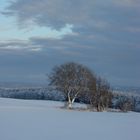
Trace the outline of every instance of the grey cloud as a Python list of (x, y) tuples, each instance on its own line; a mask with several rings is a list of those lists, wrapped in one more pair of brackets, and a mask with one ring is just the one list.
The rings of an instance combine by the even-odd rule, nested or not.
[(118, 0), (116, 1), (115, 2), (115, 3), (126, 7), (133, 7), (137, 8), (140, 7), (140, 3), (139, 0)]
[(26, 40), (9, 40), (5, 41), (0, 41), (0, 51), (3, 51), (1, 50), (6, 51), (40, 51), (41, 49), (42, 48), (38, 45), (32, 45), (32, 43), (30, 41)]
[[(78, 34), (77, 40), (75, 35), (72, 39), (72, 41), (84, 39), (86, 43), (92, 41), (94, 46), (94, 39), (106, 41), (115, 41), (115, 43), (121, 42), (125, 42), (129, 41), (131, 44), (135, 44), (136, 40), (138, 40), (139, 31), (140, 27), (140, 20), (139, 18), (140, 8), (133, 6), (135, 5), (139, 6), (140, 2), (136, 0), (132, 1), (133, 0), (118, 0), (117, 2), (112, 0), (101, 1), (95, 0), (70, 0), (72, 1), (66, 0), (39, 0), (41, 1), (35, 0), (17, 0), (12, 2), (9, 6), (6, 11), (9, 15), (17, 17), (19, 25), (25, 25), (25, 27), (29, 25), (28, 23), (35, 23), (41, 26), (49, 26), (59, 30), (67, 24), (73, 24), (73, 29), (72, 29), (74, 33)], [(65, 42), (66, 40), (68, 43), (68, 39), (67, 37), (61, 41)], [(96, 37), (97, 38), (93, 38), (93, 36)]]
[[(0, 73), (6, 73), (6, 70), (10, 69), (10, 73), (7, 71), (7, 75), (11, 76), (15, 74), (18, 78), (25, 77), (20, 80), (29, 80), (30, 74), (34, 75), (43, 74), (48, 73), (54, 65), (62, 63), (69, 61), (74, 61), (82, 63), (88, 66), (93, 70), (95, 70), (98, 74), (103, 76), (107, 78), (111, 83), (115, 85), (119, 83), (120, 84), (125, 85), (130, 84), (139, 86), (138, 80), (139, 82), (139, 74), (140, 69), (139, 62), (140, 57), (139, 56), (139, 47), (130, 47), (126, 45), (121, 47), (112, 42), (104, 41), (105, 42), (100, 41), (96, 42), (96, 39), (91, 41), (92, 40), (84, 40), (84, 36), (71, 36), (69, 35), (62, 39), (47, 39), (38, 37), (31, 38), (27, 41), (22, 44), (18, 42), (13, 44), (10, 42), (4, 45), (11, 45), (21, 47), (25, 46), (30, 48), (25, 54), (22, 48), (17, 54), (14, 49), (13, 51), (14, 52), (7, 56), (9, 49), (3, 53), (0, 52), (0, 64), (1, 66)], [(40, 46), (43, 51), (36, 53), (29, 51), (31, 46), (36, 46)], [(32, 77), (30, 80), (37, 80), (37, 77)], [(2, 47), (2, 43), (0, 46)], [(27, 51), (27, 47), (25, 50)], [(41, 81), (41, 79), (38, 80)]]
[[(73, 24), (73, 35), (65, 35), (62, 39), (58, 39), (35, 37), (31, 37), (26, 41), (22, 43), (18, 41), (4, 43), (0, 43), (0, 49), (9, 46), (16, 46), (21, 51), (25, 50), (29, 52), (23, 55), (27, 56), (33, 53), (31, 50), (38, 51), (38, 53), (33, 54), (32, 58), (24, 59), (20, 58), (26, 64), (22, 66), (21, 65), (22, 69), (26, 65), (30, 67), (30, 72), (32, 72), (31, 63), (33, 62), (32, 66), (37, 72), (35, 73), (41, 73), (43, 69), (49, 69), (56, 64), (62, 63), (66, 61), (77, 61), (89, 66), (100, 74), (108, 78), (111, 83), (116, 84), (128, 84), (139, 85), (140, 69), (139, 63), (140, 57), (139, 53), (140, 49), (139, 45), (140, 43), (139, 37), (140, 35), (139, 28), (140, 30), (140, 20), (139, 16), (140, 11), (139, 4), (140, 4), (139, 0), (120, 0), (116, 1), (112, 0), (101, 1), (95, 0), (16, 0), (10, 4), (6, 11), (3, 12), (3, 14), (16, 17), (18, 21), (19, 25), (23, 25), (25, 27), (33, 23), (38, 24), (38, 26), (49, 26), (58, 30), (63, 27), (67, 24)], [(20, 64), (17, 62), (19, 64), (15, 64), (15, 67)], [(41, 49), (44, 51), (39, 51)]]
[(86, 21), (90, 15), (89, 10), (91, 11), (95, 3), (94, 1), (88, 0), (86, 2), (83, 0), (70, 0), (72, 1), (64, 0), (58, 0), (60, 1), (54, 0), (39, 0), (41, 1), (35, 0), (18, 0), (16, 1), (11, 3), (11, 4), (8, 8), (7, 14), (10, 15), (15, 15), (17, 16), (19, 21), (27, 22), (31, 20), (41, 25), (59, 27), (63, 26), (67, 23), (77, 23)]
[[(95, 0), (70, 0), (72, 1), (66, 0), (39, 0), (41, 1), (35, 0), (18, 0), (11, 2), (11, 3), (5, 12), (5, 14), (9, 15), (13, 15), (17, 17), (18, 21), (23, 24), (28, 23), (30, 23), (30, 21), (34, 22), (41, 26), (48, 26), (53, 27), (57, 29), (63, 27), (68, 23), (80, 27), (86, 26), (98, 28), (105, 28), (109, 26), (113, 26), (113, 27), (118, 24), (119, 25), (120, 22), (122, 27), (124, 20), (126, 21), (124, 24), (126, 24), (129, 19), (128, 14), (131, 14), (131, 19), (133, 18), (133, 14), (138, 14), (139, 10), (139, 8), (134, 8), (133, 5), (139, 5), (140, 3), (139, 1), (135, 0), (120, 0), (116, 2), (112, 0), (101, 1)], [(132, 5), (131, 7), (127, 8), (122, 7), (117, 5)]]

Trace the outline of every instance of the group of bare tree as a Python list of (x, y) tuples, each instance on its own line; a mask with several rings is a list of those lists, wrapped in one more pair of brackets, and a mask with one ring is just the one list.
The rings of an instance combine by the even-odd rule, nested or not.
[(91, 90), (91, 93), (89, 95), (90, 100), (90, 104), (92, 107), (97, 109), (97, 111), (102, 111), (111, 106), (112, 102), (112, 92), (108, 82), (104, 79), (103, 79), (100, 77), (96, 79), (96, 89), (93, 93)]
[(90, 69), (85, 66), (76, 63), (70, 62), (71, 63), (66, 63), (59, 66), (54, 67), (51, 74), (49, 76), (50, 84), (48, 84), (65, 95), (64, 96), (67, 100), (67, 106), (68, 108), (72, 108), (72, 104), (76, 101), (75, 100), (81, 97), (87, 96), (88, 99), (91, 106), (91, 107), (96, 108), (97, 111), (102, 111), (106, 108), (111, 104), (112, 96), (112, 95), (109, 84), (108, 82), (100, 77), (97, 77)]

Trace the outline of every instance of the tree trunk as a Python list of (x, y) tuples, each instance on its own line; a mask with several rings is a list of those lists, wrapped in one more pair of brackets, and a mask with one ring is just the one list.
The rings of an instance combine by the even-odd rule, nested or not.
[(79, 93), (78, 91), (72, 99), (71, 99), (70, 95), (71, 89), (68, 93), (68, 106), (67, 104), (68, 109), (72, 109), (72, 105), (77, 97), (77, 96)]
[(72, 102), (68, 102), (68, 109), (72, 109)]
[(68, 109), (72, 109), (72, 102), (70, 96), (71, 89), (68, 93), (68, 102), (67, 107)]

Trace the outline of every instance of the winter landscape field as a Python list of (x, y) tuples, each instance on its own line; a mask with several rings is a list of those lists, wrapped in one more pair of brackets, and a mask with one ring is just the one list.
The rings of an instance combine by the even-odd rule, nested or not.
[(0, 0), (0, 140), (140, 140), (140, 0)]
[[(129, 113), (111, 112), (92, 112), (88, 111), (68, 110), (60, 108), (65, 104), (61, 102), (48, 101), (22, 100), (10, 99), (0, 98), (0, 140), (140, 140), (140, 134), (139, 132), (140, 128), (140, 113), (128, 112)], [(76, 104), (80, 107), (85, 107), (84, 105)]]

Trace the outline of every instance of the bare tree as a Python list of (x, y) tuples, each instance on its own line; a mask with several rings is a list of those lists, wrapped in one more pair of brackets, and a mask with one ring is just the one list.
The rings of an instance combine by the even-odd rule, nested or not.
[[(59, 91), (63, 93), (68, 102), (67, 106), (68, 108), (72, 108), (72, 104), (74, 103), (75, 99), (87, 92), (89, 92), (91, 88), (96, 87), (96, 78), (92, 72), (86, 67), (80, 64), (75, 63), (71, 62), (70, 63), (66, 63), (57, 67), (57, 66), (54, 68), (50, 76), (49, 77), (50, 81), (50, 85), (54, 87)], [(94, 84), (95, 86), (92, 85)]]
[(126, 96), (120, 96), (117, 102), (117, 109), (118, 107), (121, 111), (125, 112), (133, 110), (132, 109), (132, 100)]
[(112, 94), (109, 83), (104, 79), (103, 79), (100, 77), (96, 79), (96, 88), (95, 90), (91, 90), (89, 97), (90, 97), (90, 103), (92, 107), (96, 108), (97, 111), (102, 111), (106, 108), (107, 108), (111, 105), (112, 99)]

